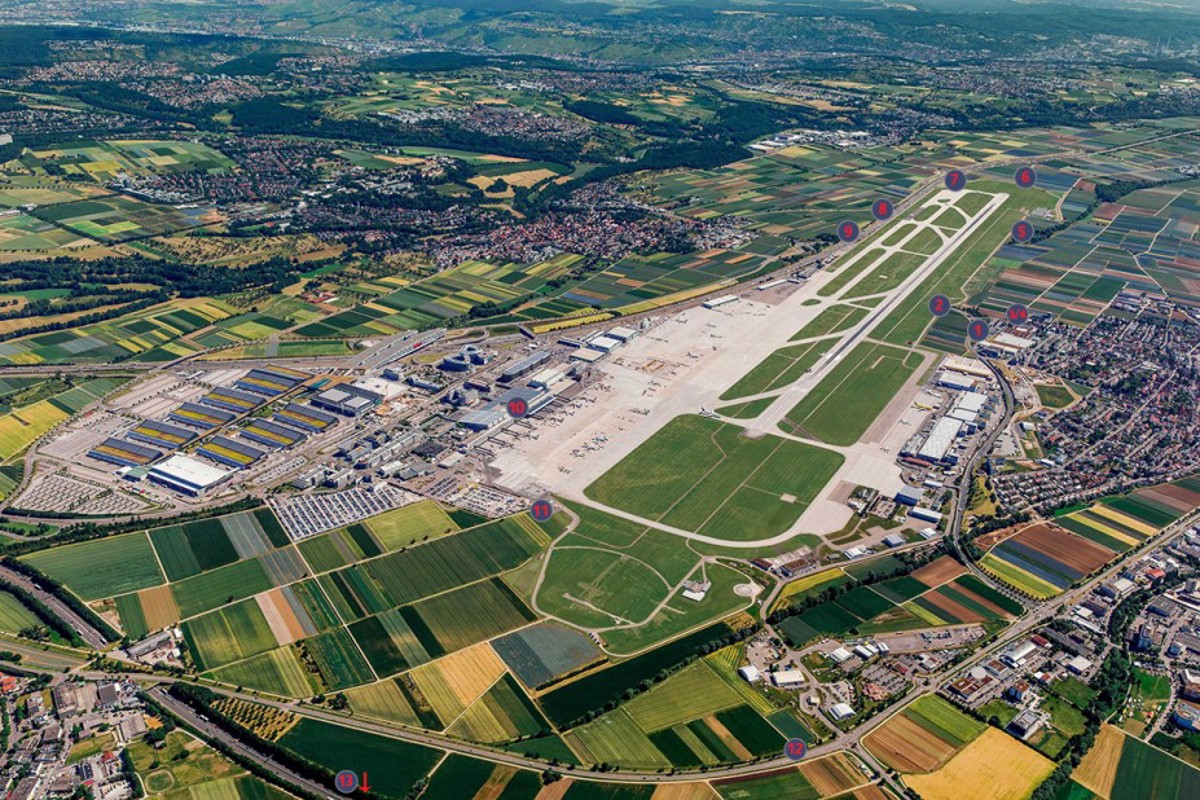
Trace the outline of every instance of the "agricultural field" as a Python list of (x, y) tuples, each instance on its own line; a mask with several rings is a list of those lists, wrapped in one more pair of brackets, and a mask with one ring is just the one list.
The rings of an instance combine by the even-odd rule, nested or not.
[(364, 523), (386, 553), (422, 541), (456, 532), (460, 528), (435, 501), (424, 501), (399, 508), (371, 518)]
[[(1119, 203), (1101, 205), (1089, 219), (1033, 244), (1005, 244), (985, 268), (999, 273), (999, 278), (981, 299), (981, 307), (999, 314), (1013, 302), (1025, 303), (1033, 313), (1046, 313), (1070, 324), (1087, 325), (1122, 291), (1164, 293), (1187, 305), (1200, 304), (1200, 284), (1194, 272), (1198, 252), (1194, 231), (1200, 220), (1200, 182), (1139, 190), (1124, 196)], [(1094, 193), (1072, 190), (1086, 202), (1094, 201)], [(1123, 154), (1124, 159), (1136, 159), (1136, 149)], [(1065, 175), (1064, 182), (1076, 180), (1074, 175)], [(1039, 170), (1039, 184), (1044, 183), (1043, 170)], [(1119, 165), (1129, 169), (1130, 160)]]
[(89, 179), (98, 183), (107, 183), (122, 174), (132, 176), (199, 171), (217, 174), (233, 168), (233, 162), (220, 152), (202, 143), (183, 140), (112, 140), (75, 142), (29, 151), (22, 155), (20, 161), (37, 175), (45, 175), (49, 166), (57, 173)]
[(16, 634), (27, 628), (39, 626), (43, 624), (38, 617), (15, 596), (6, 592), (0, 591), (0, 632)]
[(848, 753), (839, 752), (828, 756), (804, 762), (798, 766), (785, 768), (759, 776), (716, 780), (711, 783), (723, 800), (773, 800), (784, 797), (799, 800), (816, 800), (827, 797), (851, 797), (848, 793), (859, 787), (864, 787), (868, 780), (859, 769), (858, 760)]
[(199, 671), (217, 668), (279, 647), (270, 625), (257, 602), (249, 598), (181, 623), (184, 638)]
[(212, 678), (232, 686), (238, 686), (289, 698), (310, 696), (320, 691), (320, 687), (314, 675), (306, 670), (299, 660), (296, 650), (290, 647), (281, 647), (257, 654), (243, 660), (215, 670), (209, 673)]
[(141, 532), (57, 547), (24, 556), (22, 560), (68, 587), (83, 600), (89, 601), (159, 585), (165, 580), (157, 562), (147, 534)]
[[(563, 277), (581, 257), (573, 254), (564, 254), (529, 266), (512, 263), (494, 264), (478, 261), (469, 261), (431, 277), (408, 284), (401, 278), (383, 279), (400, 285), (381, 285), (373, 292), (379, 295), (369, 302), (352, 309), (300, 327), (294, 332), (299, 336), (318, 339), (370, 337), (433, 326), (466, 315), (474, 308), (485, 303), (500, 305), (511, 303), (539, 292), (551, 281)], [(370, 290), (369, 286), (357, 286), (363, 290)]]
[[(865, 635), (976, 622), (1009, 621), (1024, 613), (1021, 606), (971, 575), (953, 558), (945, 556), (907, 575), (869, 586), (859, 586), (825, 603), (807, 608), (796, 615), (787, 617), (777, 626), (792, 645), (799, 646), (826, 635), (839, 635), (852, 630)], [(866, 562), (847, 569), (836, 568), (823, 571), (786, 585), (776, 608), (796, 604), (827, 589), (841, 586), (853, 576), (861, 580), (869, 571), (891, 569), (885, 558)]]
[(868, 749), (887, 765), (900, 772), (907, 774), (935, 772), (984, 732), (988, 726), (965, 715), (945, 700), (935, 695), (928, 695), (919, 698), (894, 715), (882, 726), (865, 737), (864, 742)]
[(676, 665), (686, 658), (697, 654), (699, 648), (729, 634), (730, 628), (721, 622), (674, 640), (662, 646), (615, 664), (590, 672), (582, 677), (565, 683), (539, 695), (538, 704), (551, 722), (561, 729), (569, 727), (591, 711), (599, 710), (611, 699), (619, 697), (627, 690), (656, 675), (664, 669)]
[(283, 800), (289, 795), (245, 771), (185, 732), (177, 729), (168, 734), (160, 750), (144, 740), (136, 740), (129, 745), (128, 749), (134, 768), (140, 777), (149, 798), (190, 797), (203, 800)]
[(1101, 798), (1117, 800), (1148, 800), (1162, 798), (1194, 798), (1200, 785), (1200, 770), (1169, 754), (1107, 724), (1102, 727), (1094, 745), (1072, 774), (1073, 781)]
[(278, 744), (334, 772), (345, 769), (369, 773), (378, 793), (385, 797), (403, 800), (416, 782), (428, 774), (441, 756), (440, 751), (391, 738), (375, 735), (309, 719), (302, 719), (279, 740)]
[(989, 787), (989, 796), (998, 800), (1022, 800), (1029, 797), (1033, 790), (1054, 771), (1056, 764), (1011, 736), (989, 726), (983, 732), (934, 771), (926, 774), (910, 774), (903, 776), (905, 784), (927, 800), (959, 800), (983, 786)]
[(7, 412), (0, 414), (0, 463), (19, 454), (60, 423), (79, 413), (98, 399), (108, 394), (124, 383), (125, 378), (97, 378), (77, 380), (72, 384), (57, 380), (38, 381), (30, 384), (18, 378), (4, 379), (0, 389), (0, 411)]
[(494, 743), (513, 741), (524, 737), (550, 734), (550, 726), (541, 713), (511, 676), (506, 675), (494, 684), (461, 714), (447, 730), (448, 734), (476, 741)]
[(882, 411), (923, 362), (923, 356), (887, 345), (864, 342), (854, 348), (790, 411), (780, 425), (785, 431), (839, 445), (851, 445), (858, 441)]
[(773, 240), (804, 239), (831, 231), (847, 214), (869, 216), (869, 205), (882, 194), (898, 202), (932, 171), (927, 166), (898, 162), (896, 148), (866, 148), (850, 151), (814, 144), (784, 148), (771, 154), (736, 162), (714, 170), (695, 170), (651, 178), (648, 183), (659, 204), (685, 217), (703, 220), (728, 215), (742, 219), (750, 228)]
[(770, 436), (750, 440), (735, 426), (696, 416), (678, 416), (586, 489), (588, 498), (670, 525), (733, 541), (745, 541), (768, 537), (786, 531), (834, 474), (844, 460), (840, 454)]
[(199, 352), (200, 348), (177, 339), (235, 314), (235, 310), (223, 302), (207, 298), (186, 299), (179, 299), (110, 320), (67, 330), (32, 335), (0, 343), (0, 365), (27, 365), (69, 363), (102, 363), (129, 359), (158, 361), (169, 360)]
[(526, 686), (532, 689), (543, 687), (565, 676), (576, 672), (603, 659), (603, 654), (590, 638), (579, 631), (549, 621), (517, 631), (493, 641), (492, 646), (515, 676)]
[(176, 233), (193, 228), (225, 222), (226, 217), (213, 206), (184, 206), (178, 207), (154, 205), (121, 195), (110, 195), (51, 206), (40, 207), (29, 214), (33, 217), (61, 229), (68, 234), (105, 243), (119, 243)]
[(534, 798), (541, 788), (541, 779), (536, 773), (454, 754), (450, 754), (437, 768), (421, 796), (425, 800), (456, 800), (479, 797)]
[(1042, 598), (1055, 596), (1086, 576), (1094, 572), (1117, 556), (1117, 552), (1065, 529), (1044, 524), (1037, 524), (1024, 529), (993, 547), (981, 562), (981, 566), (1024, 593)]

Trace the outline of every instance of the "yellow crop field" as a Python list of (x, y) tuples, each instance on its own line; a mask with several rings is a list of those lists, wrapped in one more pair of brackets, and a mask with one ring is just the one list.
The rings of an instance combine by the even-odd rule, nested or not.
[(68, 418), (70, 415), (55, 406), (46, 399), (9, 414), (0, 417), (0, 460), (5, 460), (19, 453), (60, 422)]
[(505, 673), (506, 669), (500, 658), (486, 642), (413, 670), (411, 676), (438, 716), (447, 725), (484, 693)]
[(180, 621), (181, 618), (169, 584), (142, 590), (138, 594), (138, 599), (145, 617), (147, 628), (152, 631), (159, 630)]
[(926, 800), (958, 800), (973, 796), (982, 785), (988, 787), (988, 796), (996, 800), (1023, 800), (1029, 797), (1035, 788), (1055, 770), (1054, 763), (1009, 735), (990, 727), (934, 773), (905, 775), (904, 782)]
[(1148, 536), (1156, 534), (1159, 529), (1149, 524), (1125, 514), (1104, 504), (1097, 504), (1087, 510), (1105, 517)]
[(703, 783), (673, 783), (671, 784), (662, 784), (656, 788), (651, 796), (651, 800), (715, 800), (718, 796), (711, 787)]
[(1101, 797), (1110, 797), (1117, 774), (1126, 737), (1116, 728), (1107, 724), (1102, 726), (1093, 746), (1072, 774), (1073, 780)]
[(799, 579), (786, 584), (782, 592), (782, 597), (788, 597), (805, 592), (813, 587), (840, 577), (845, 574), (841, 568), (835, 567)]
[(380, 682), (347, 690), (345, 694), (354, 712), (361, 715), (412, 726), (421, 726), (421, 721), (394, 680)]

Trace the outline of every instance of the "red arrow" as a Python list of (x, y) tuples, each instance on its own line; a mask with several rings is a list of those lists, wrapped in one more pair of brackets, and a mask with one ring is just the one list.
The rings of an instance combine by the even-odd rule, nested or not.
[(364, 771), (362, 774), (361, 789), (365, 792), (371, 792), (368, 779), (368, 773)]

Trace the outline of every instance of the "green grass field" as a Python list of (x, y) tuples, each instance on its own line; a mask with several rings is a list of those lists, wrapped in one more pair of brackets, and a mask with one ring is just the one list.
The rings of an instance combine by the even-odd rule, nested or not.
[(788, 414), (780, 427), (794, 433), (805, 434), (832, 444), (849, 445), (856, 443), (922, 362), (921, 355), (890, 346), (863, 342), (850, 351)]
[(15, 634), (26, 628), (41, 625), (41, 621), (16, 597), (5, 592), (0, 592), (0, 631)]
[(817, 341), (812, 343), (793, 345), (779, 349), (769, 355), (720, 396), (721, 401), (726, 401), (772, 391), (788, 386), (804, 375), (833, 345), (833, 341)]
[(866, 308), (860, 308), (847, 304), (840, 304), (823, 309), (816, 317), (790, 338), (795, 341), (819, 336), (823, 336), (847, 330), (865, 318), (868, 312)]
[(741, 696), (722, 681), (706, 661), (702, 660), (694, 663), (656, 686), (650, 691), (636, 697), (625, 706), (626, 711), (634, 722), (644, 731), (648, 733), (742, 704)]
[(199, 670), (211, 669), (276, 648), (277, 644), (266, 619), (255, 600), (245, 600), (182, 623), (183, 634)]
[(93, 600), (159, 585), (165, 581), (146, 533), (135, 533), (54, 548), (25, 556), (23, 560), (68, 587), (84, 600)]
[(303, 668), (292, 649), (285, 647), (268, 651), (212, 672), (211, 677), (231, 685), (244, 687), (286, 697), (301, 698), (310, 697), (319, 690), (311, 674)]
[(663, 523), (731, 541), (745, 541), (768, 537), (786, 531), (841, 466), (841, 454), (774, 437), (748, 438), (737, 426), (696, 416), (678, 416), (584, 490), (589, 498)]
[(407, 797), (414, 784), (427, 775), (441, 756), (440, 751), (391, 738), (379, 736), (309, 719), (302, 719), (278, 741), (280, 745), (334, 772), (346, 769), (369, 774), (374, 793), (399, 800)]
[(435, 538), (457, 531), (458, 527), (435, 501), (424, 501), (381, 514), (366, 521), (365, 525), (378, 540), (385, 550), (390, 551), (422, 541), (428, 538)]

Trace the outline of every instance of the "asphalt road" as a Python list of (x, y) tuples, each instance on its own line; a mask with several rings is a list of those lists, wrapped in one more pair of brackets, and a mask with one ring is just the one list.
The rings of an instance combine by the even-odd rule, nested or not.
[(102, 650), (107, 644), (104, 637), (86, 621), (56, 597), (37, 586), (33, 581), (24, 575), (0, 563), (0, 577), (27, 590), (69, 624), (76, 629), (80, 636), (88, 645), (97, 650)]

